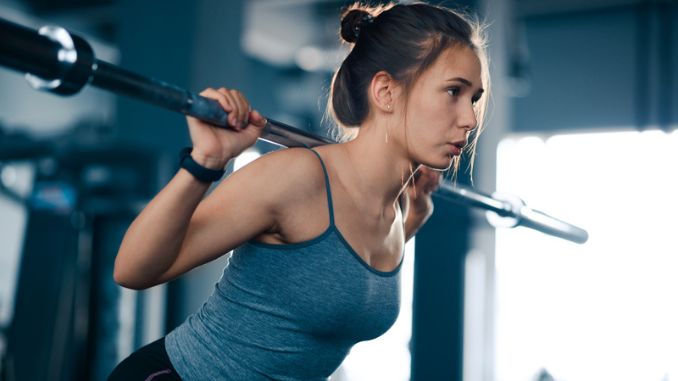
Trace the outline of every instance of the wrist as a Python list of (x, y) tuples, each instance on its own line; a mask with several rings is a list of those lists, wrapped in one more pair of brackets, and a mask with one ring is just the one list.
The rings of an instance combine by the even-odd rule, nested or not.
[[(225, 163), (219, 160), (214, 160), (204, 155), (196, 155), (192, 153), (192, 148), (188, 147), (181, 150), (179, 157), (179, 166), (187, 171), (198, 180), (205, 183), (209, 183), (220, 180), (226, 171), (224, 169)], [(202, 163), (196, 160), (195, 159), (194, 155), (202, 159)], [(204, 164), (213, 166), (209, 167)]]
[(190, 154), (191, 158), (198, 164), (203, 167), (210, 169), (217, 170), (221, 170), (225, 167), (227, 162), (228, 162), (229, 158), (225, 159), (221, 157), (217, 157), (213, 155), (204, 154), (196, 150), (192, 150)]

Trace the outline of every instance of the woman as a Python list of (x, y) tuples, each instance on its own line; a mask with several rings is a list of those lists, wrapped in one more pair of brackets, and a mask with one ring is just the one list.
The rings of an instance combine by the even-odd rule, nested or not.
[[(478, 134), (467, 144), (483, 113), (484, 102), (479, 102), (487, 81), (487, 69), (478, 27), (449, 9), (418, 3), (370, 8), (357, 4), (347, 9), (342, 18), (341, 38), (354, 46), (334, 77), (328, 109), (340, 126), (357, 129), (357, 136), (348, 142), (309, 149), (285, 149), (264, 156), (231, 175), (203, 200), (209, 185), (226, 163), (256, 141), (266, 121), (237, 90), (207, 89), (201, 95), (217, 100), (230, 115), (231, 130), (218, 129), (192, 118), (187, 118), (194, 150), (182, 160), (182, 169), (133, 222), (121, 245), (115, 264), (115, 280), (125, 287), (141, 289), (168, 281), (235, 248), (215, 291), (201, 309), (166, 337), (137, 351), (121, 363), (111, 375), (111, 380), (153, 379), (218, 380), (325, 380), (341, 363), (354, 343), (380, 336), (395, 322), (399, 308), (399, 273), (405, 243), (428, 218), (433, 208), (430, 195), (440, 180), (437, 172), (456, 165), (462, 151), (474, 147)], [(412, 186), (407, 187), (416, 171), (424, 172)]]

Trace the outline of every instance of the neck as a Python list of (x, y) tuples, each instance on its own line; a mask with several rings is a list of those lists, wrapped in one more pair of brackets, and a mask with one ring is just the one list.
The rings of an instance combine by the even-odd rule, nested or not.
[(393, 135), (386, 142), (386, 126), (382, 126), (373, 121), (366, 121), (360, 128), (360, 133), (355, 139), (343, 145), (347, 155), (355, 171), (357, 188), (364, 199), (370, 200), (370, 204), (375, 203), (384, 209), (391, 207), (403, 191), (408, 180), (417, 167), (409, 158), (405, 149), (397, 144)]

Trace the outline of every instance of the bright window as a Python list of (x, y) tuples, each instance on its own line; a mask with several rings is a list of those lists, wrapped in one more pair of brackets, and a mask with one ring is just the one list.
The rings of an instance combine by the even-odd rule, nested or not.
[(599, 381), (678, 380), (678, 133), (647, 131), (552, 136), (546, 140), (536, 137), (512, 138), (503, 141), (498, 148), (497, 190), (522, 196), (529, 206), (589, 230), (590, 239), (585, 245), (579, 245), (523, 228), (497, 231), (496, 252), (496, 334), (495, 373), (497, 381), (532, 380), (541, 369), (545, 369), (557, 380)]

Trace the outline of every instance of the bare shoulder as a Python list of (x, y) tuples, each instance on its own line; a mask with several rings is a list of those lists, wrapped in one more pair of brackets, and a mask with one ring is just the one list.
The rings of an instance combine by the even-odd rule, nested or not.
[(297, 199), (304, 199), (321, 191), (324, 186), (324, 177), (322, 173), (322, 167), (318, 158), (311, 150), (303, 148), (288, 148), (266, 154), (232, 174), (230, 180), (237, 182), (244, 181), (265, 192), (271, 196), (270, 200), (275, 204), (286, 204)]

